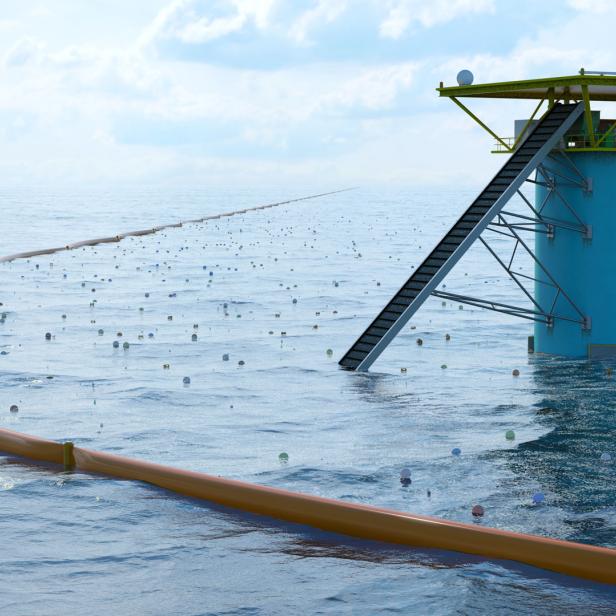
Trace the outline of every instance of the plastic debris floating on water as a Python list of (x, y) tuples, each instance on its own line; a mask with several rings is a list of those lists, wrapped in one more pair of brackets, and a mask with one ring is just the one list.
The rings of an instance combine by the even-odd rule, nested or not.
[(408, 467), (404, 467), (400, 472), (400, 482), (404, 485), (409, 485), (411, 482), (411, 471)]
[(538, 492), (534, 494), (533, 495), (532, 499), (534, 504), (537, 505), (542, 504), (545, 500), (545, 496), (542, 492)]

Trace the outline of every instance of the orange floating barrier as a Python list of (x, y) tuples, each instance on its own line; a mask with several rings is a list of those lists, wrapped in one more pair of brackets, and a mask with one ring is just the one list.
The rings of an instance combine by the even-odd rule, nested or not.
[(401, 545), (448, 550), (498, 559), (511, 560), (565, 574), (616, 585), (616, 550), (612, 549), (483, 527), (387, 509), (351, 503), (211, 476), (203, 473), (183, 470), (148, 462), (45, 440), (0, 428), (0, 451), (20, 456), (57, 463), (84, 471), (146, 482), (177, 493), (249, 512), (364, 539), (383, 541)]

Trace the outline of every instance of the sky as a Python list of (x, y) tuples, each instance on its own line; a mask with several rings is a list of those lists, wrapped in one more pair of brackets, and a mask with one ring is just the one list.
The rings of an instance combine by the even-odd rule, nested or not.
[[(483, 182), (503, 160), (489, 153), (493, 141), (447, 99), (439, 99), (435, 89), (441, 81), (454, 86), (458, 70), (469, 68), (480, 82), (576, 74), (582, 66), (589, 70), (616, 70), (615, 32), (616, 0), (266, 0), (3, 0), (0, 7), (0, 186), (44, 184), (164, 184), (194, 186), (310, 185), (332, 187), (380, 184), (455, 188)], [(476, 100), (473, 108), (503, 135), (512, 135), (514, 118), (527, 116), (533, 104)]]

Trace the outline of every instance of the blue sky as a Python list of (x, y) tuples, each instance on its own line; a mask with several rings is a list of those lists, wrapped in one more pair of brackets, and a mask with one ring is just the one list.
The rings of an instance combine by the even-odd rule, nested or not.
[[(275, 184), (332, 185), (381, 183), (454, 187), (481, 182), (500, 161), (488, 153), (492, 142), (448, 101), (438, 98), (434, 90), (440, 80), (452, 85), (460, 68), (471, 68), (478, 82), (576, 73), (581, 68), (616, 71), (616, 49), (613, 44), (616, 2), (609, 0), (293, 0), (5, 0), (0, 11), (0, 168), (3, 184), (88, 183), (165, 183), (235, 185)], [(481, 102), (476, 108), (506, 136), (512, 132), (513, 118), (524, 116), (529, 104)]]

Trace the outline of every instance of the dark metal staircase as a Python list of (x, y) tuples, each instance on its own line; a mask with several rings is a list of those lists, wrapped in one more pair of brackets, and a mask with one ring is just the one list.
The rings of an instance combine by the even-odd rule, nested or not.
[(342, 358), (338, 363), (345, 369), (363, 371), (367, 370), (441, 282), (468, 249), (521, 186), (526, 179), (558, 144), (584, 110), (583, 103), (567, 104), (556, 103), (542, 118), (497, 174), (434, 249)]

